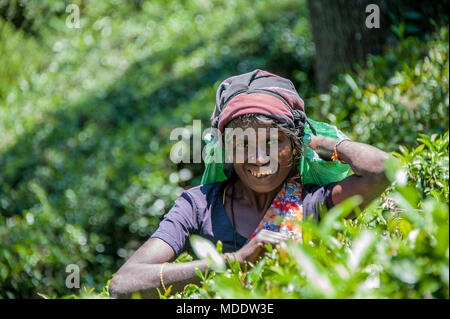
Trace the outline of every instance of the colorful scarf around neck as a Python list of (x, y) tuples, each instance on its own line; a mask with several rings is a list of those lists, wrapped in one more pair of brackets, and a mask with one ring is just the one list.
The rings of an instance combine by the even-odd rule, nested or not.
[(293, 180), (287, 180), (272, 202), (264, 217), (251, 236), (250, 236), (249, 241), (253, 238), (263, 229), (282, 233), (290, 237), (296, 242), (300, 242), (302, 239), (302, 230), (299, 224), (303, 219), (302, 190), (302, 184)]

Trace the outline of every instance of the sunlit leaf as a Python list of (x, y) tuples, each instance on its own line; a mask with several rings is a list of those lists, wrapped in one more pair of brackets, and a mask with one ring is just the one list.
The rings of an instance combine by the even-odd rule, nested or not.
[(321, 274), (317, 266), (310, 255), (301, 247), (289, 241), (288, 246), (297, 263), (299, 271), (304, 271), (309, 282), (312, 285), (323, 293), (327, 296), (331, 296), (334, 292), (333, 285), (332, 287), (331, 283), (328, 278)]
[(201, 237), (197, 235), (190, 235), (190, 241), (191, 245), (195, 253), (199, 258), (203, 259), (207, 259), (212, 267), (217, 271), (223, 271), (227, 268), (224, 260), (213, 244), (208, 240)]
[(364, 257), (371, 252), (371, 248), (375, 242), (376, 238), (372, 232), (368, 231), (363, 231), (355, 240), (352, 247), (349, 251), (348, 265), (351, 270), (355, 271), (360, 264)]

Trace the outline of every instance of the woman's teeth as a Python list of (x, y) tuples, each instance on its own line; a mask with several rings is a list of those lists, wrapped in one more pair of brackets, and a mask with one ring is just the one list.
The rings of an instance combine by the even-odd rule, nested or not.
[(267, 171), (263, 173), (264, 172), (256, 172), (250, 171), (250, 172), (254, 177), (261, 178), (266, 176), (271, 175), (275, 173), (274, 171)]

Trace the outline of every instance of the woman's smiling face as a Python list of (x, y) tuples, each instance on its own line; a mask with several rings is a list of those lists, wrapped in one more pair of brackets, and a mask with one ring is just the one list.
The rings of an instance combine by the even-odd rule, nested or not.
[[(267, 125), (260, 124), (255, 126), (243, 127), (237, 132), (233, 138), (233, 167), (240, 180), (249, 188), (258, 193), (268, 193), (278, 188), (285, 181), (292, 169), (292, 160), (293, 150), (290, 139), (280, 129)], [(242, 131), (247, 132), (242, 135)]]

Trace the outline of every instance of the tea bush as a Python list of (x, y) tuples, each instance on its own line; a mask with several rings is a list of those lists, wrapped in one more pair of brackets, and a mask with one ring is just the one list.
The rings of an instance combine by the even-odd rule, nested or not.
[[(0, 297), (9, 298), (48, 296), (95, 297), (97, 291), (104, 289), (100, 297), (107, 297), (106, 281), (156, 228), (161, 218), (184, 188), (200, 183), (202, 165), (177, 165), (168, 161), (171, 144), (167, 138), (173, 128), (190, 125), (193, 119), (201, 119), (205, 129), (208, 125), (218, 84), (226, 77), (259, 68), (291, 78), (306, 102), (308, 114), (315, 120), (331, 122), (356, 139), (400, 154), (398, 143), (410, 150), (419, 134), (442, 133), (448, 122), (448, 27), (440, 28), (434, 36), (426, 36), (424, 41), (411, 37), (401, 39), (397, 47), (380, 56), (370, 58), (366, 67), (353, 74), (342, 75), (327, 95), (316, 96), (312, 64), (314, 49), (304, 0), (290, 1), (196, 1), (71, 1), (80, 5), (80, 29), (66, 28), (65, 0), (24, 1), (0, 2)], [(407, 161), (411, 181), (426, 195), (448, 201), (448, 178), (439, 178), (443, 148), (432, 150), (425, 146), (432, 167), (415, 159)], [(414, 222), (401, 218), (400, 207), (374, 212), (371, 227), (384, 227), (396, 240), (385, 242), (388, 246), (401, 241), (396, 230)], [(67, 264), (76, 264), (80, 267), (81, 284), (90, 287), (79, 296), (65, 286)], [(295, 265), (296, 247), (285, 257), (278, 257), (277, 249), (260, 267), (266, 278), (268, 266), (291, 260), (291, 271)], [(434, 278), (430, 288), (414, 290), (414, 294), (440, 296), (445, 287)], [(356, 232), (363, 224), (358, 221), (356, 225), (343, 224), (342, 229)], [(220, 290), (212, 284), (203, 295), (221, 294)], [(424, 252), (425, 264), (417, 271), (436, 272), (427, 268), (428, 254)], [(391, 201), (388, 195), (382, 205), (390, 207)], [(191, 296), (201, 295), (197, 288), (192, 288)], [(305, 245), (299, 254), (311, 253)], [(327, 263), (318, 254), (316, 263)], [(21, 23), (15, 21), (14, 5)], [(250, 275), (256, 286), (263, 284)], [(346, 294), (333, 288), (339, 297)], [(423, 282), (421, 274), (414, 285)], [(274, 285), (283, 291), (282, 282)], [(11, 11), (4, 14), (5, 3)], [(438, 138), (428, 142), (436, 146)], [(324, 254), (328, 240), (320, 250)], [(342, 246), (340, 254), (348, 254)], [(261, 289), (259, 294), (270, 295)]]
[(310, 99), (307, 104), (307, 113), (313, 118), (320, 118), (330, 123), (337, 125), (340, 129), (359, 141), (390, 151), (396, 151), (399, 144), (408, 145), (414, 143), (419, 133), (430, 135), (434, 133), (443, 134), (449, 125), (449, 61), (448, 28), (442, 28), (424, 43), (413, 37), (404, 38), (394, 49), (388, 49), (383, 56), (373, 56), (368, 59), (365, 68), (357, 67), (358, 71), (354, 73), (341, 74), (338, 78), (336, 83), (331, 86), (329, 93), (316, 96)]

